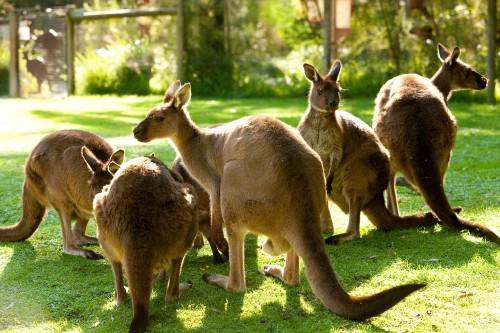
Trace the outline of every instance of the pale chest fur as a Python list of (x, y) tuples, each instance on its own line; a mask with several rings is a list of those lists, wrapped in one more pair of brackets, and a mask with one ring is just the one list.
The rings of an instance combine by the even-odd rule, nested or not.
[(343, 132), (335, 115), (334, 114), (324, 115), (318, 115), (317, 112), (308, 112), (303, 117), (298, 127), (299, 132), (311, 148), (319, 154), (324, 165), (329, 165), (331, 157), (340, 161), (343, 149)]

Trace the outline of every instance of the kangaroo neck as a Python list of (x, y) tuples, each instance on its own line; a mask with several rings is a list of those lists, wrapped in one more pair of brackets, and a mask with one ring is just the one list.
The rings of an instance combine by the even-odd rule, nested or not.
[(170, 135), (170, 140), (175, 146), (181, 155), (185, 155), (189, 153), (193, 148), (198, 146), (202, 140), (202, 129), (197, 126), (190, 118), (186, 112), (184, 112), (178, 116), (182, 117), (178, 124), (177, 130), (174, 135)]
[(444, 99), (447, 105), (452, 90), (449, 78), (447, 74), (448, 74), (445, 70), (444, 71), (442, 66), (441, 66), (431, 79), (431, 82), (436, 86), (443, 96)]

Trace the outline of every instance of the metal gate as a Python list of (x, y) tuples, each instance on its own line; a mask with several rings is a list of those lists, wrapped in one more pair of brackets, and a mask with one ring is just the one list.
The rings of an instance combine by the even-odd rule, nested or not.
[(66, 25), (65, 10), (52, 10), (40, 11), (26, 10), (18, 12), (19, 46), (18, 50), (19, 78), (19, 91), (21, 97), (64, 97), (68, 95), (67, 82), (67, 74), (68, 68), (67, 61), (66, 32), (67, 30)]

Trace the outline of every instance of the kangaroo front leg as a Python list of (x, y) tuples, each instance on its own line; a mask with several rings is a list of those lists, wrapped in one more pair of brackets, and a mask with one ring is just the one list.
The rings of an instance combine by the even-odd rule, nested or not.
[(127, 296), (126, 295), (126, 291), (124, 286), (123, 277), (122, 265), (120, 262), (116, 261), (111, 261), (112, 268), (114, 276), (114, 283), (115, 291), (114, 298), (115, 296), (116, 305), (119, 306), (125, 304)]
[(281, 280), (286, 284), (291, 285), (299, 285), (299, 258), (297, 254), (292, 250), (287, 252), (284, 268), (278, 265), (264, 265), (264, 272), (268, 275), (273, 276)]
[(227, 228), (229, 247), (229, 276), (214, 274), (204, 274), (202, 279), (211, 284), (217, 285), (222, 288), (229, 291), (246, 292), (245, 272), (244, 269), (245, 265), (244, 256), (245, 236), (246, 232), (243, 228), (235, 228), (229, 223), (227, 223), (226, 228)]
[(329, 237), (324, 241), (328, 244), (337, 244), (341, 242), (359, 238), (361, 233), (359, 232), (360, 226), (360, 221), (361, 201), (356, 198), (349, 201), (349, 221), (347, 229), (345, 233), (334, 235)]
[(180, 283), (180, 276), (182, 265), (184, 258), (177, 258), (172, 261), (172, 266), (169, 278), (167, 287), (167, 291), (165, 299), (166, 302), (171, 302), (178, 299), (181, 295), (183, 291), (191, 287), (191, 282)]
[(229, 257), (229, 253), (228, 244), (224, 236), (223, 231), (223, 218), (220, 206), (220, 197), (217, 195), (211, 195), (210, 199), (211, 213), (211, 230), (212, 238), (220, 251), (226, 258)]
[(397, 200), (396, 187), (396, 174), (391, 171), (390, 175), (389, 176), (389, 181), (387, 189), (387, 198), (389, 212), (390, 210), (393, 215), (399, 216), (399, 209)]

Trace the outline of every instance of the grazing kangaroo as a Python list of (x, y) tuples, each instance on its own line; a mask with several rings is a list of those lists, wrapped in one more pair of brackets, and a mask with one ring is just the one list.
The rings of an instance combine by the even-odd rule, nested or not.
[[(84, 235), (90, 217), (92, 217), (92, 202), (94, 195), (100, 191), (104, 185), (109, 184), (113, 176), (112, 172), (116, 170), (125, 158), (123, 150), (116, 151), (110, 144), (100, 137), (88, 132), (77, 130), (64, 130), (49, 134), (38, 143), (29, 156), (25, 165), (25, 177), (22, 193), (22, 200), (23, 212), (22, 217), (17, 224), (5, 227), (0, 227), (0, 241), (21, 241), (27, 239), (35, 232), (42, 221), (48, 208), (53, 208), (58, 214), (61, 225), (63, 240), (63, 253), (80, 256), (92, 259), (101, 259), (101, 255), (91, 250), (77, 247), (77, 245), (86, 243), (97, 244), (97, 238)], [(92, 163), (88, 165), (82, 158), (82, 153)], [(72, 231), (71, 223), (73, 219), (77, 219)]]
[(37, 93), (41, 93), (41, 86), (46, 79), (49, 85), (49, 90), (52, 91), (51, 81), (49, 80), (47, 68), (43, 59), (30, 59), (27, 51), (23, 51), (23, 57), (26, 61), (26, 67), (27, 71), (35, 77), (37, 81), (38, 86)]
[(391, 167), (387, 191), (389, 209), (395, 214), (399, 214), (395, 185), (395, 176), (397, 172), (402, 172), (406, 180), (419, 190), (427, 203), (443, 224), (454, 230), (468, 230), (474, 234), (500, 244), (500, 238), (489, 228), (461, 217), (450, 206), (444, 190), (444, 179), (449, 163), (457, 132), (457, 121), (448, 108), (448, 100), (453, 89), (484, 89), (487, 84), (487, 79), (459, 59), (460, 49), (457, 47), (451, 52), (438, 43), (438, 57), (443, 63), (431, 80), (415, 74), (404, 74), (391, 79), (384, 84), (375, 100), (375, 111), (373, 121), (373, 128), (383, 144), (390, 152), (390, 161)]
[(225, 223), (229, 246), (229, 275), (204, 274), (204, 280), (226, 290), (242, 292), (246, 291), (245, 274), (245, 236), (248, 231), (266, 235), (268, 239), (263, 247), (264, 251), (273, 255), (287, 253), (284, 267), (267, 265), (264, 269), (266, 273), (282, 280), (287, 284), (295, 285), (299, 284), (299, 257), (303, 258), (307, 277), (314, 293), (331, 312), (355, 320), (362, 320), (379, 314), (393, 306), (409, 294), (423, 287), (423, 284), (408, 284), (389, 289), (375, 295), (360, 297), (350, 295), (342, 288), (332, 266), (322, 237), (320, 217), (326, 205), (325, 181), (321, 160), (293, 128), (274, 118), (266, 116), (252, 116), (233, 121), (214, 128), (202, 129), (193, 122), (185, 108), (191, 99), (191, 87), (189, 83), (182, 85), (177, 80), (167, 89), (163, 102), (149, 111), (143, 121), (134, 128), (134, 137), (143, 143), (160, 138), (169, 138), (180, 155), (187, 170), (210, 194), (212, 227), (218, 228), (217, 223)]
[(198, 231), (197, 224), (196, 198), (191, 186), (174, 178), (170, 170), (158, 159), (153, 156), (135, 158), (124, 164), (116, 173), (111, 183), (102, 190), (94, 199), (94, 213), (97, 226), (99, 243), (111, 263), (114, 277), (116, 305), (123, 305), (126, 301), (126, 294), (123, 281), (122, 264), (125, 271), (133, 307), (133, 317), (129, 332), (144, 332), (149, 320), (149, 307), (153, 276), (154, 274), (171, 267), (165, 300), (169, 302), (176, 300), (184, 290), (190, 287), (190, 283), (179, 283), (180, 274), (185, 255), (191, 247)]
[[(172, 167), (172, 171), (176, 172), (181, 175), (183, 181), (191, 185), (193, 188), (197, 198), (198, 212), (199, 213), (198, 220), (198, 226), (199, 230), (208, 241), (213, 254), (213, 259), (216, 264), (227, 262), (221, 255), (217, 247), (217, 243), (214, 239), (214, 235), (212, 232), (210, 217), (210, 198), (208, 193), (203, 188), (188, 172), (183, 164), (180, 155), (174, 161)], [(229, 257), (227, 242), (224, 237), (219, 243), (226, 243), (224, 256)]]
[[(329, 198), (337, 204), (344, 212), (350, 214), (347, 232), (331, 236), (326, 239), (326, 243), (336, 243), (360, 237), (360, 211), (363, 211), (376, 227), (388, 230), (402, 228), (418, 227), (436, 224), (439, 220), (432, 213), (401, 217), (391, 214), (385, 205), (383, 192), (387, 186), (389, 177), (389, 154), (371, 128), (361, 120), (347, 112), (338, 109), (340, 102), (340, 89), (339, 78), (342, 67), (341, 62), (337, 60), (333, 65), (326, 76), (322, 76), (313, 65), (304, 64), (304, 72), (306, 77), (311, 83), (311, 88), (309, 94), (309, 105), (298, 126), (299, 132), (305, 140), (318, 154), (324, 165), (326, 176), (327, 191)], [(327, 207), (324, 212), (328, 211)]]

